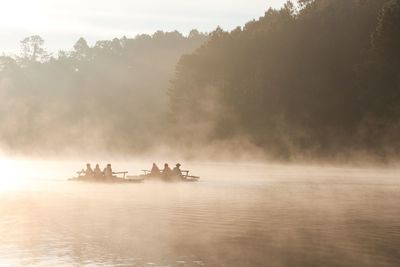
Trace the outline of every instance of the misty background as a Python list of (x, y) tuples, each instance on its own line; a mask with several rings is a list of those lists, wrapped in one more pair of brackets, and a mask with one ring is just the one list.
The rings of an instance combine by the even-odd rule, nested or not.
[(267, 10), (264, 15), (231, 30), (218, 27), (209, 33), (193, 30), (185, 36), (176, 31), (158, 32), (96, 42), (92, 44), (83, 38), (78, 39), (73, 48), (55, 53), (46, 50), (45, 39), (35, 34), (22, 40), (20, 53), (16, 55), (4, 54), (0, 60), (0, 110), (0, 147), (4, 153), (28, 154), (111, 153), (126, 155), (138, 155), (162, 149), (168, 153), (173, 151), (189, 157), (201, 150), (211, 156), (233, 150), (287, 160), (302, 158), (349, 158), (361, 155), (384, 160), (398, 157), (400, 150), (399, 142), (400, 120), (399, 107), (400, 71), (400, 0), (304, 0), (296, 2), (288, 2), (281, 8)]

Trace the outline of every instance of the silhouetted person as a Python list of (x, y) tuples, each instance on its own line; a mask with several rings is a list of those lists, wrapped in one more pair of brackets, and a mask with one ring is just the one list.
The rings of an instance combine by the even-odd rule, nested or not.
[(85, 176), (88, 177), (94, 176), (93, 175), (93, 171), (91, 167), (90, 163), (87, 163), (86, 166)]
[(100, 179), (98, 178), (102, 178), (103, 174), (99, 166), (99, 164), (96, 164), (94, 171), (94, 174), (95, 178)]
[(107, 164), (107, 166), (104, 170), (103, 172), (105, 177), (107, 178), (111, 178), (113, 175), (112, 171), (111, 164)]
[(171, 169), (166, 162), (164, 165), (164, 168), (162, 172), (162, 175), (164, 179), (168, 179), (170, 178), (172, 174), (172, 170)]
[(154, 163), (153, 162), (152, 168), (150, 173), (152, 176), (156, 176), (160, 175), (160, 170), (156, 164)]
[(178, 162), (172, 171), (174, 175), (181, 178), (182, 177), (182, 173), (180, 169), (181, 164), (179, 163)]

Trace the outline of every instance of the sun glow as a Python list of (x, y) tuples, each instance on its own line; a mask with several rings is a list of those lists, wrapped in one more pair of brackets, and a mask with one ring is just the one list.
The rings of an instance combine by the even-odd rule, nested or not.
[(21, 181), (20, 177), (18, 177), (21, 173), (21, 169), (17, 168), (17, 167), (14, 161), (4, 158), (0, 158), (0, 166), (1, 170), (0, 179), (0, 192), (9, 190), (14, 189), (20, 186), (22, 181)]
[(16, 190), (29, 187), (33, 187), (39, 184), (40, 181), (45, 181), (46, 178), (51, 177), (56, 177), (55, 173), (49, 173), (54, 169), (57, 167), (49, 167), (49, 163), (45, 162), (35, 161), (23, 159), (17, 159), (4, 157), (0, 157), (0, 192)]

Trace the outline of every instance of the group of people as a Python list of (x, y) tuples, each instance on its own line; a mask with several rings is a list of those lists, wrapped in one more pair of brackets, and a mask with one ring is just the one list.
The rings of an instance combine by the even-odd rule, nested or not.
[(181, 178), (183, 177), (182, 172), (180, 168), (181, 164), (179, 163), (177, 163), (175, 167), (172, 170), (166, 162), (164, 165), (163, 171), (162, 169), (161, 171), (155, 163), (154, 162), (151, 170), (150, 173), (151, 176), (160, 177), (160, 176), (164, 179), (170, 179), (176, 177)]
[(91, 177), (99, 179), (104, 178), (108, 178), (113, 177), (113, 172), (111, 166), (111, 164), (107, 164), (107, 166), (101, 171), (98, 163), (93, 170), (90, 163), (87, 163), (86, 166), (86, 170), (82, 170), (83, 174), (84, 172), (85, 177)]
[[(183, 178), (182, 172), (180, 168), (181, 164), (177, 163), (175, 167), (172, 170), (166, 162), (164, 165), (164, 167), (161, 171), (159, 168), (154, 162), (151, 169), (151, 170), (149, 174), (154, 177), (159, 177), (166, 180), (170, 180), (176, 178)], [(86, 163), (86, 170), (82, 170), (81, 173), (82, 175), (83, 173), (86, 178), (93, 178), (97, 179), (108, 178), (112, 178), (114, 173), (113, 172), (111, 166), (111, 164), (107, 164), (107, 165), (103, 170), (103, 172), (100, 168), (98, 163), (93, 170), (90, 163)]]

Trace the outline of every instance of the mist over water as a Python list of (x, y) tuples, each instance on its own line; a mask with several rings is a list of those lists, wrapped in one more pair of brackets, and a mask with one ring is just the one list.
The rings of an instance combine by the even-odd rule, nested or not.
[[(195, 1), (148, 1), (140, 7), (137, 0), (89, 1), (75, 6), (69, 1), (35, 1), (19, 0), (2, 4), (5, 15), (0, 18), (9, 28), (32, 29), (13, 48), (18, 54), (0, 54), (0, 267), (87, 266), (143, 266), (316, 267), (400, 267), (400, 108), (400, 0), (285, 0), (282, 8), (259, 9), (261, 16), (243, 23), (247, 13), (255, 9), (255, 1)], [(68, 45), (62, 39), (63, 32), (79, 33), (73, 46), (57, 52), (46, 41), (47, 33), (34, 30), (49, 26), (59, 38), (60, 48)], [(149, 169), (154, 160), (158, 165), (182, 163), (182, 174), (178, 168), (159, 170), (154, 166), (150, 175), (133, 178), (114, 178), (108, 162), (117, 173), (139, 175), (143, 169)], [(227, 31), (224, 21), (228, 15), (239, 27)], [(87, 162), (107, 169), (80, 171)], [(112, 39), (93, 41), (95, 32), (102, 32), (98, 37), (116, 36)], [(130, 36), (136, 26), (144, 29), (145, 34)], [(8, 42), (17, 35), (3, 32), (3, 41)], [(184, 34), (173, 29), (180, 23), (185, 23)], [(216, 21), (212, 32), (202, 32)], [(269, 0), (263, 5), (274, 5), (274, 0)]]
[[(72, 162), (38, 162), (12, 163), (29, 170), (36, 170), (35, 175), (21, 172), (10, 179), (2, 174), (0, 180), (0, 266), (399, 266), (400, 256), (397, 249), (400, 245), (400, 216), (399, 212), (400, 186), (397, 169), (352, 168), (279, 165), (215, 163), (211, 164), (190, 163), (184, 164), (194, 173), (202, 177), (198, 183), (164, 183), (147, 181), (141, 184), (104, 185), (70, 182), (66, 181), (81, 164)], [(114, 163), (114, 168), (128, 170), (133, 174), (146, 166), (141, 162)]]

